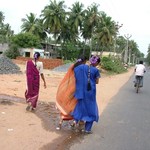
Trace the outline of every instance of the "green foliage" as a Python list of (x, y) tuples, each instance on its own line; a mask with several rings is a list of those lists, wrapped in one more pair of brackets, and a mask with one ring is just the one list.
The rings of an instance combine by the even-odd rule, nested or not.
[(83, 55), (87, 57), (88, 58), (90, 53), (90, 49), (89, 46), (85, 46), (84, 43), (78, 42), (79, 43), (75, 42), (77, 43), (73, 42), (67, 42), (63, 45), (62, 46), (62, 50), (59, 50), (60, 55), (59, 53), (59, 55), (63, 57), (62, 58), (65, 60), (69, 60), (73, 61), (77, 59), (80, 55)]
[(4, 23), (5, 17), (3, 12), (1, 10), (0, 13), (0, 43), (8, 43), (9, 42), (9, 38), (13, 35), (13, 30), (11, 30), (11, 26), (7, 23), (7, 24)]
[[(60, 40), (62, 45), (63, 43), (62, 50), (57, 51), (60, 53), (60, 57), (65, 59), (69, 59), (69, 60), (77, 58), (82, 53), (89, 56), (92, 51), (110, 51), (114, 50), (116, 52), (120, 54), (124, 54), (124, 51), (127, 45), (126, 37), (125, 39), (122, 35), (118, 37), (119, 33), (120, 25), (104, 12), (99, 10), (99, 4), (94, 3), (89, 6), (85, 9), (83, 4), (79, 2), (75, 2), (66, 12), (66, 6), (63, 1), (50, 0), (49, 5), (46, 5), (42, 11), (38, 19), (35, 14), (31, 13), (21, 20), (23, 23), (21, 27), (23, 32), (27, 33), (21, 33), (17, 35), (13, 36), (13, 32), (11, 29), (9, 24), (4, 24), (4, 20), (5, 18), (4, 14), (0, 10), (0, 43), (10, 43), (10, 37), (12, 37), (12, 43), (18, 45), (19, 48), (42, 48), (40, 42), (47, 43), (46, 38), (50, 37), (54, 37), (55, 43), (59, 42)], [(129, 44), (128, 47), (131, 51), (131, 56), (134, 56), (139, 59), (139, 58), (143, 57), (138, 48), (138, 45), (133, 41), (128, 40)], [(111, 70), (115, 69), (113, 68), (109, 64), (105, 66)], [(80, 41), (82, 40), (86, 41), (81, 45), (76, 42)], [(69, 44), (68, 46), (67, 42), (75, 42), (77, 43)]]
[(150, 45), (149, 43), (148, 49), (147, 53), (148, 52), (146, 59), (146, 60), (149, 66), (150, 64)]
[(102, 68), (109, 71), (116, 73), (121, 73), (126, 71), (126, 70), (123, 65), (120, 59), (116, 58), (107, 57), (103, 57), (101, 63)]
[(63, 48), (62, 52), (62, 56), (63, 56), (65, 60), (69, 60), (76, 59), (79, 55), (81, 52), (79, 48), (72, 43), (67, 43)]
[(24, 48), (34, 48), (32, 47), (37, 48), (41, 48), (41, 46), (39, 38), (34, 35), (30, 33), (21, 33), (19, 34), (18, 34), (14, 36), (11, 38), (11, 42), (19, 47)]
[(149, 66), (150, 64), (150, 53), (148, 53), (146, 60), (146, 61), (148, 64)]
[(20, 56), (20, 51), (19, 53), (18, 46), (16, 45), (11, 45), (9, 49), (5, 51), (4, 55), (11, 59), (14, 59), (18, 56)]
[(63, 64), (74, 63), (74, 60), (64, 60), (63, 62), (65, 63)]

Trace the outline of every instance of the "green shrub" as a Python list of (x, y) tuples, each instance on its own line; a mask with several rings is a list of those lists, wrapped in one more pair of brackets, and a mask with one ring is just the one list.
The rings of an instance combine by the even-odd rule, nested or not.
[(112, 60), (108, 57), (103, 57), (101, 63), (102, 68), (107, 70), (112, 71), (113, 70), (112, 65), (113, 67), (113, 63)]
[(126, 71), (126, 70), (123, 65), (120, 59), (112, 57), (103, 57), (101, 63), (102, 68), (109, 71), (116, 73), (121, 73)]
[(73, 63), (75, 62), (72, 60), (64, 60), (64, 62), (63, 60), (64, 64)]
[(11, 59), (14, 59), (18, 56), (20, 56), (20, 53), (18, 49), (18, 46), (14, 45), (11, 45), (9, 49), (5, 51), (4, 55)]

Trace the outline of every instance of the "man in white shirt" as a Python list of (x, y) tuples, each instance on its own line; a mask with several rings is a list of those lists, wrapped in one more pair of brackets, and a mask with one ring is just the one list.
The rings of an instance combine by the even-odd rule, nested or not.
[[(144, 74), (146, 71), (146, 69), (144, 65), (143, 66), (143, 61), (140, 61), (138, 65), (135, 66), (135, 79), (137, 79), (137, 76), (141, 76), (142, 77), (140, 85), (140, 87), (143, 87), (143, 78)], [(134, 85), (136, 88), (136, 82), (135, 80), (135, 85)]]

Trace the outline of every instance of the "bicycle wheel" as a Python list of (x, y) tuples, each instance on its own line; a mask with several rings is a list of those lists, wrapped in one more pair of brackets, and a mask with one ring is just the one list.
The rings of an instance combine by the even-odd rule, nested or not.
[(139, 91), (140, 83), (140, 79), (138, 77), (136, 87), (136, 93), (140, 92)]

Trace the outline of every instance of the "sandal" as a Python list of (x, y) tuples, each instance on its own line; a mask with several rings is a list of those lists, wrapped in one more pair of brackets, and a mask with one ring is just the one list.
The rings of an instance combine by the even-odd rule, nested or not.
[(61, 130), (61, 124), (59, 124), (56, 128), (56, 130)]
[(26, 108), (26, 111), (29, 111), (31, 106), (28, 105)]
[(85, 130), (84, 133), (87, 134), (92, 134), (94, 132)]
[(30, 109), (31, 112), (35, 112), (36, 109), (32, 107)]

